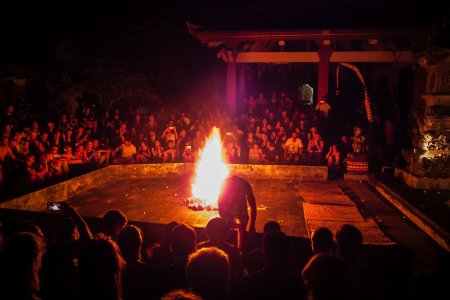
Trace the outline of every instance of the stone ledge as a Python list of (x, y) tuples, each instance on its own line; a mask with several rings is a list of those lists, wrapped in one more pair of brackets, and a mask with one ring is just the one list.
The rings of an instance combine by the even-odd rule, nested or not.
[(376, 177), (371, 176), (368, 182), (388, 201), (392, 204), (407, 217), (414, 223), (424, 232), (429, 236), (437, 243), (446, 250), (450, 252), (450, 233), (446, 230), (437, 224), (396, 193), (387, 186), (375, 178)]
[(395, 168), (395, 177), (400, 179), (407, 185), (412, 188), (416, 189), (433, 190), (450, 190), (450, 178), (436, 178), (420, 176), (416, 174), (411, 173), (407, 170), (399, 168)]

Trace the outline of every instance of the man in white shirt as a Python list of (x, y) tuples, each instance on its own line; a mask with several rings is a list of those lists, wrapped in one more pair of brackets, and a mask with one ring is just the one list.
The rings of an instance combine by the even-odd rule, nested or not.
[(288, 138), (284, 145), (285, 159), (286, 162), (294, 163), (298, 163), (299, 162), (303, 147), (303, 145), (300, 138), (297, 137), (297, 133), (293, 132), (291, 136), (291, 138)]

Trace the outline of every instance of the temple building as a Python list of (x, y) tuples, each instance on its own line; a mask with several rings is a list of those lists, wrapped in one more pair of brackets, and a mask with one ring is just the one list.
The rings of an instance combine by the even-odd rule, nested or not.
[[(208, 18), (193, 22), (185, 22), (190, 34), (217, 54), (217, 58), (226, 63), (226, 106), (237, 111), (250, 94), (257, 94), (268, 87), (279, 91), (301, 89), (305, 86), (311, 87), (312, 105), (324, 97), (333, 98), (335, 106), (350, 106), (359, 100), (363, 111), (362, 116), (369, 124), (373, 124), (384, 137), (384, 142), (388, 139), (399, 147), (407, 149), (403, 156), (409, 163), (411, 158), (410, 152), (417, 153), (415, 170), (419, 172), (418, 176), (425, 176), (423, 159), (436, 159), (440, 154), (448, 158), (438, 166), (431, 167), (432, 163), (426, 163), (430, 175), (436, 167), (441, 170), (434, 177), (449, 177), (444, 171), (450, 169), (448, 161), (449, 117), (449, 103), (448, 61), (445, 52), (438, 62), (426, 57), (429, 53), (431, 37), (436, 38), (436, 33), (431, 27), (436, 27), (435, 6), (407, 5), (400, 1), (393, 1), (388, 5), (378, 5), (371, 1), (346, 1), (344, 6), (338, 1), (253, 1), (247, 5), (225, 9), (221, 16), (211, 14)], [(392, 140), (389, 132), (395, 132), (404, 138), (407, 131), (413, 147), (405, 141), (401, 142)], [(396, 170), (397, 176), (412, 177), (414, 172), (414, 163), (404, 170)], [(431, 153), (424, 140), (439, 141), (443, 146)], [(448, 179), (434, 187), (450, 189)], [(392, 162), (377, 167), (386, 170), (395, 168)], [(404, 179), (407, 184), (416, 186), (412, 179)]]

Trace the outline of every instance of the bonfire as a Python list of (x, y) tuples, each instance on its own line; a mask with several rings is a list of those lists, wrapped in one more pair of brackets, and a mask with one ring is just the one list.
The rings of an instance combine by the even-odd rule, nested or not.
[(196, 163), (196, 167), (192, 185), (192, 196), (186, 200), (189, 208), (196, 210), (214, 210), (218, 208), (218, 198), (220, 194), (222, 184), (229, 174), (229, 169), (223, 158), (222, 143), (220, 137), (219, 128), (213, 127), (212, 131), (206, 142), (205, 147), (199, 151), (198, 159)]

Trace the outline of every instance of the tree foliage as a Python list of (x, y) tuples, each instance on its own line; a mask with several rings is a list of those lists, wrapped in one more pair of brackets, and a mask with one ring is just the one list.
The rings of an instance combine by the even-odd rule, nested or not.
[(131, 73), (121, 68), (117, 68), (101, 66), (92, 66), (85, 71), (84, 90), (95, 94), (98, 98), (99, 103), (103, 105), (107, 109), (111, 109), (116, 104), (121, 101), (135, 101), (137, 100), (151, 102), (159, 102), (160, 100), (158, 96), (148, 82), (147, 78), (144, 75), (136, 73)]

